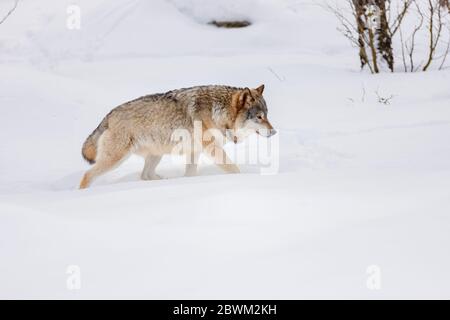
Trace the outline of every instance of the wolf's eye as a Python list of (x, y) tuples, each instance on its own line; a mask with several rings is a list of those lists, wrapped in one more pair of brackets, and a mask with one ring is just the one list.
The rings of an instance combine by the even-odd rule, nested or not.
[(257, 117), (260, 121), (261, 119), (262, 121), (263, 117), (262, 115), (258, 115)]

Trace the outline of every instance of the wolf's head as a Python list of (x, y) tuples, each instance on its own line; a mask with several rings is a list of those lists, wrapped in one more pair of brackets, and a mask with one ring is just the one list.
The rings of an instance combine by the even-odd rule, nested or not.
[(276, 131), (270, 123), (268, 119), (268, 112), (266, 103), (262, 95), (264, 90), (264, 84), (255, 89), (244, 88), (237, 95), (236, 108), (237, 114), (234, 126), (234, 130), (233, 139), (235, 143), (242, 141), (246, 137), (250, 134), (255, 132), (260, 135), (265, 137), (269, 137), (277, 133)]

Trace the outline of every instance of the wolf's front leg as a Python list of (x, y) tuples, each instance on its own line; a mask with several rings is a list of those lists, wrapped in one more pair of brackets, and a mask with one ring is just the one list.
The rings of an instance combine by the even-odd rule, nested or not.
[(201, 153), (194, 153), (186, 156), (186, 165), (185, 176), (188, 177), (196, 176), (197, 174), (198, 162), (200, 154)]
[(217, 164), (224, 172), (229, 173), (240, 173), (240, 169), (239, 168), (236, 164), (232, 163), (227, 163), (229, 164)]
[(240, 170), (238, 166), (232, 162), (232, 161), (227, 155), (225, 151), (222, 147), (218, 146), (215, 146), (213, 151), (211, 148), (206, 148), (205, 153), (214, 160), (215, 164), (223, 170), (224, 172), (229, 173), (240, 173)]

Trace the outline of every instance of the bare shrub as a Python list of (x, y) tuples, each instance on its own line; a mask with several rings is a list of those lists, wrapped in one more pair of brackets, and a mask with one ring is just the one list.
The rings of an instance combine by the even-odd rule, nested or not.
[[(338, 30), (357, 48), (360, 62), (362, 68), (367, 66), (372, 73), (378, 73), (383, 69), (380, 65), (385, 64), (389, 71), (395, 72), (395, 58), (400, 56), (404, 72), (427, 71), (435, 60), (440, 60), (438, 70), (444, 67), (450, 48), (450, 0), (427, 0), (423, 1), (411, 0), (346, 0), (337, 2), (333, 5), (327, 2), (327, 8), (332, 11), (339, 21)], [(416, 64), (418, 40), (419, 36), (426, 39), (427, 45), (426, 53), (419, 53), (427, 55), (420, 62)], [(406, 19), (409, 23), (409, 28), (402, 28)], [(400, 55), (396, 54), (395, 48), (400, 48)]]

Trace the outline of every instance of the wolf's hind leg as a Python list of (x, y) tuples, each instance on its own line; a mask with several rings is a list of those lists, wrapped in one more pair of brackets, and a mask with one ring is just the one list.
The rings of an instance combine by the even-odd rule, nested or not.
[(141, 175), (141, 179), (146, 180), (158, 180), (162, 178), (156, 174), (155, 170), (160, 161), (162, 157), (158, 155), (148, 154), (145, 160), (145, 163), (143, 171)]
[(79, 188), (84, 189), (90, 185), (95, 178), (117, 167), (126, 157), (129, 154), (131, 145), (129, 138), (122, 136), (116, 136), (110, 132), (106, 131), (102, 136), (99, 142), (99, 153), (94, 166), (86, 172), (81, 181)]

